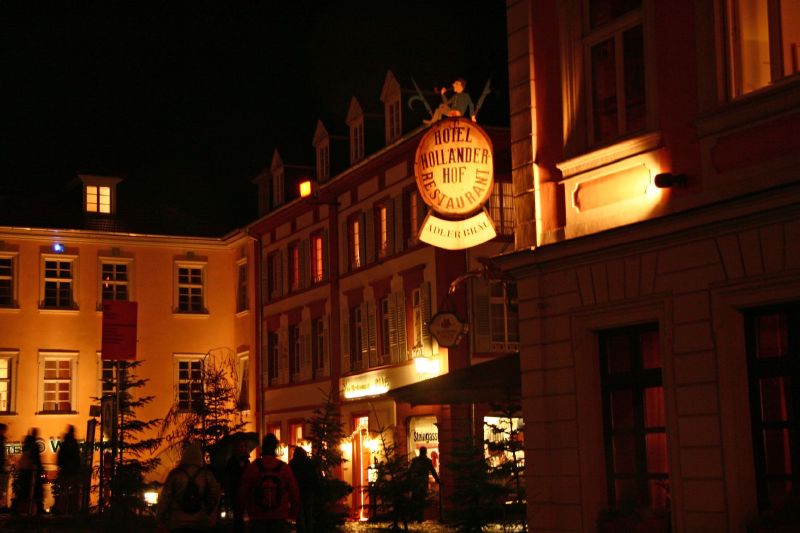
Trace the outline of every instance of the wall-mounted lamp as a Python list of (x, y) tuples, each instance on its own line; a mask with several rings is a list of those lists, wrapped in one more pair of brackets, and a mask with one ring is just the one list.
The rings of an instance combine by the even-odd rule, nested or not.
[(654, 183), (657, 188), (685, 187), (687, 185), (688, 177), (686, 174), (661, 173), (656, 175), (654, 179)]
[(305, 180), (299, 183), (299, 193), (301, 198), (305, 198), (311, 196), (313, 192), (313, 184), (311, 180)]
[(64, 246), (60, 243), (55, 242), (52, 246), (52, 248), (53, 252), (58, 253), (63, 253), (64, 251)]

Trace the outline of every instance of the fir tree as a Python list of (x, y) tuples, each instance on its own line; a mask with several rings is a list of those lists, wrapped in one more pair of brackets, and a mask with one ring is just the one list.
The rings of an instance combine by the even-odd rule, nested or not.
[(392, 521), (393, 529), (397, 529), (402, 521), (406, 530), (409, 517), (411, 503), (408, 494), (409, 489), (407, 480), (408, 466), (408, 459), (397, 444), (398, 440), (391, 429), (380, 427), (379, 432), (379, 438), (381, 445), (382, 459), (373, 466), (377, 469), (375, 482), (372, 484), (370, 497), (374, 498), (375, 506), (380, 509), (378, 518), (388, 517)]
[(320, 407), (314, 410), (312, 417), (306, 420), (310, 427), (310, 432), (308, 436), (312, 448), (311, 459), (320, 474), (320, 482), (314, 505), (314, 516), (316, 528), (320, 531), (331, 531), (344, 522), (347, 512), (346, 508), (339, 505), (344, 498), (352, 492), (352, 487), (342, 480), (338, 479), (336, 475), (344, 460), (340, 445), (345, 437), (339, 409), (331, 393), (329, 393), (324, 404)]

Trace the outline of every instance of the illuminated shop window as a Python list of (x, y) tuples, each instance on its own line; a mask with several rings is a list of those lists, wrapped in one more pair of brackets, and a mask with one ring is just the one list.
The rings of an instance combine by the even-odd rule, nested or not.
[(76, 307), (74, 302), (75, 280), (75, 270), (76, 258), (61, 256), (53, 257), (43, 256), (42, 261), (43, 271), (42, 290), (43, 298), (42, 307), (46, 309), (72, 309)]
[(17, 303), (17, 282), (16, 255), (0, 255), (0, 307), (16, 307)]
[(797, 488), (800, 478), (800, 417), (798, 413), (798, 384), (800, 380), (800, 304), (754, 310), (746, 313), (747, 349), (750, 403), (753, 437), (753, 447), (756, 476), (758, 503), (760, 509), (780, 508)]
[(197, 264), (177, 264), (176, 269), (177, 311), (181, 313), (203, 313), (207, 312), (205, 306), (205, 279), (204, 275), (205, 265)]
[(603, 331), (599, 334), (606, 466), (609, 505), (616, 506), (632, 502), (654, 509), (665, 509), (669, 501), (669, 476), (662, 379), (662, 366), (659, 342), (659, 334), (656, 324)]
[(510, 416), (484, 416), (484, 430), (485, 456), (492, 467), (496, 467), (503, 463), (516, 460), (519, 467), (524, 467), (524, 422), (522, 418)]
[(99, 186), (87, 185), (85, 189), (86, 191), (86, 211), (90, 213), (96, 213), (107, 214), (111, 213), (111, 187), (105, 186)]
[(202, 408), (203, 396), (203, 364), (201, 356), (190, 358), (184, 358), (176, 360), (176, 374), (177, 406), (179, 411), (186, 412), (197, 412)]
[(726, 3), (728, 7), (730, 50), (729, 61), (733, 96), (740, 96), (766, 86), (783, 78), (798, 74), (800, 70), (800, 3), (796, 0), (732, 0)]
[(40, 394), (39, 411), (43, 414), (66, 413), (75, 412), (75, 401), (74, 394), (76, 371), (78, 356), (77, 352), (40, 352), (39, 362), (40, 380), (41, 387)]
[(129, 276), (130, 262), (103, 261), (100, 266), (101, 270), (101, 300), (129, 301)]

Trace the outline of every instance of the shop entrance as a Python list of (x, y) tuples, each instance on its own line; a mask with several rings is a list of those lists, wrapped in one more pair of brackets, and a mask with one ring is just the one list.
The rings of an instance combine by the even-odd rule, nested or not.
[(373, 442), (369, 434), (369, 418), (366, 414), (362, 416), (354, 416), (353, 423), (354, 432), (351, 436), (352, 443), (353, 479), (352, 508), (356, 517), (360, 520), (367, 520), (369, 516), (369, 496), (368, 492), (371, 461)]

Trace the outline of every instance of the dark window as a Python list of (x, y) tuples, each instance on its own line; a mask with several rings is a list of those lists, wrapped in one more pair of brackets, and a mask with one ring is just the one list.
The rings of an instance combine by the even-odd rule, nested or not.
[(363, 334), (362, 311), (361, 306), (356, 306), (350, 309), (350, 370), (358, 370), (362, 369), (363, 357), (362, 351), (363, 343)]
[(178, 267), (178, 312), (199, 313), (205, 312), (204, 299), (203, 267)]
[(0, 260), (0, 306), (6, 307), (10, 307), (14, 305), (14, 278), (15, 274), (14, 269), (14, 259), (10, 257), (2, 257)]
[(289, 335), (289, 362), (290, 382), (296, 382), (300, 381), (301, 353), (301, 341), (300, 328), (297, 324), (289, 327), (288, 333)]
[(312, 320), (312, 373), (315, 378), (326, 375), (326, 341), (324, 318), (319, 317)]
[(279, 336), (277, 331), (267, 331), (267, 345), (268, 355), (267, 359), (268, 365), (268, 374), (269, 384), (272, 385), (279, 382)]
[(800, 478), (800, 425), (797, 408), (800, 403), (800, 389), (797, 385), (800, 380), (800, 305), (795, 304), (781, 307), (752, 310), (746, 314), (748, 369), (754, 457), (759, 508), (777, 507), (783, 504), (792, 491), (797, 489)]
[(658, 330), (656, 324), (604, 331), (599, 334), (600, 349), (604, 429), (609, 506), (632, 505), (656, 509), (668, 508), (669, 481), (661, 363)]
[(185, 412), (192, 411), (197, 412), (201, 411), (203, 404), (203, 391), (202, 360), (196, 359), (194, 360), (182, 360), (178, 361), (178, 409)]
[(69, 309), (73, 308), (73, 265), (72, 261), (46, 260), (45, 264), (44, 307), (48, 308), (65, 309)]
[(121, 263), (102, 263), (102, 300), (110, 300), (127, 301), (129, 298), (128, 283), (128, 265)]
[(237, 298), (237, 313), (249, 309), (248, 292), (248, 278), (247, 263), (238, 264)]

